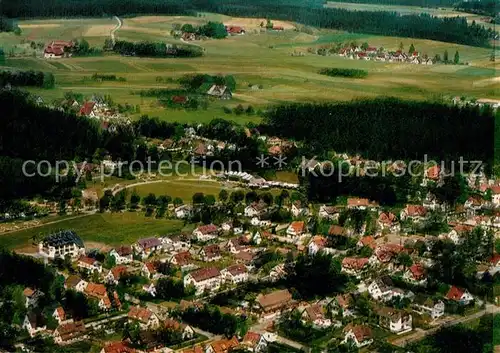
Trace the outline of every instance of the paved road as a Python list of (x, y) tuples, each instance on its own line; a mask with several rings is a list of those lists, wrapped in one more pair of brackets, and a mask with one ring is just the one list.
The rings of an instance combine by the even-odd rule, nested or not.
[(397, 346), (404, 347), (408, 344), (423, 339), (425, 336), (430, 335), (438, 331), (442, 327), (446, 327), (455, 325), (476, 319), (481, 317), (487, 314), (500, 313), (500, 307), (491, 304), (487, 304), (485, 309), (474, 314), (449, 320), (445, 320), (438, 326), (434, 328), (427, 330), (417, 329), (411, 334), (391, 341), (392, 344)]
[(103, 324), (105, 324), (111, 322), (116, 321), (123, 318), (127, 317), (128, 314), (126, 313), (123, 314), (107, 318), (105, 318), (101, 320), (90, 322), (86, 324), (85, 325), (86, 329), (92, 329)]
[(113, 43), (113, 46), (115, 43), (115, 32), (121, 28), (123, 24), (122, 20), (116, 16), (114, 16), (114, 19), (118, 22), (116, 26), (110, 33), (111, 39)]

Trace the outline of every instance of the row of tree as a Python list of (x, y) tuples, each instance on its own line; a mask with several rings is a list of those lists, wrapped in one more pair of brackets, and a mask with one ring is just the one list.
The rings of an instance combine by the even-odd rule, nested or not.
[(185, 24), (181, 27), (181, 31), (185, 33), (193, 33), (197, 35), (203, 36), (216, 39), (222, 39), (227, 37), (227, 32), (225, 27), (223, 23), (219, 22), (215, 22), (209, 21), (209, 22), (199, 27), (196, 27), (191, 24)]
[(335, 77), (361, 78), (365, 78), (368, 74), (369, 73), (365, 70), (357, 69), (335, 68), (324, 68), (320, 70), (319, 69), (319, 74)]
[(203, 55), (203, 50), (201, 47), (190, 45), (176, 45), (178, 44), (171, 45), (159, 42), (140, 42), (136, 43), (124, 41), (117, 41), (113, 47), (113, 51), (125, 56), (152, 57), (198, 57)]
[(16, 86), (29, 86), (34, 87), (53, 88), (55, 83), (55, 79), (53, 74), (49, 72), (44, 72), (31, 70), (27, 71), (12, 71), (2, 70), (0, 73), (0, 87), (3, 87), (7, 85)]

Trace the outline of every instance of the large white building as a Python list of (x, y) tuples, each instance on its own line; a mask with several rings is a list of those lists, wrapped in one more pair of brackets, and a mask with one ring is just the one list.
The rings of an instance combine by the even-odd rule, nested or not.
[(68, 230), (63, 230), (48, 236), (41, 242), (39, 244), (39, 253), (51, 259), (60, 258), (64, 258), (69, 255), (72, 258), (77, 258), (85, 254), (85, 248), (82, 240), (75, 232)]

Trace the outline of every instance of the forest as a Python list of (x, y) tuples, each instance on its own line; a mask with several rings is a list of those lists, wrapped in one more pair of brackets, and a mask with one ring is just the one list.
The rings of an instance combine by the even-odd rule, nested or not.
[(29, 86), (34, 87), (53, 88), (55, 83), (54, 75), (52, 73), (37, 71), (29, 70), (31, 71), (12, 71), (2, 70), (0, 73), (0, 87), (3, 87), (9, 84), (12, 86)]
[(323, 154), (329, 150), (361, 155), (366, 158), (377, 160), (392, 159), (401, 159), (406, 160), (415, 159), (422, 160), (426, 155), (428, 159), (436, 159), (442, 161), (458, 161), (461, 156), (466, 160), (479, 160), (491, 165), (493, 156), (494, 130), (494, 116), (492, 111), (488, 109), (481, 110), (477, 107), (466, 107), (462, 108), (431, 102), (406, 101), (395, 98), (377, 98), (325, 104), (297, 103), (278, 106), (271, 109), (265, 115), (261, 129), (270, 136), (276, 135), (304, 142), (311, 154)]
[(453, 6), (456, 2), (456, 0), (329, 0), (327, 1), (336, 2), (359, 3), (367, 4), (386, 5), (398, 5), (408, 6), (431, 7), (448, 7)]
[(3, 5), (3, 13), (10, 18), (37, 17), (93, 17), (117, 15), (157, 14), (172, 15), (196, 15), (197, 11), (210, 12), (242, 17), (267, 18), (292, 21), (315, 27), (328, 28), (360, 33), (429, 39), (476, 46), (489, 47), (495, 31), (473, 23), (469, 25), (465, 18), (435, 17), (426, 14), (416, 15), (401, 15), (393, 12), (377, 11), (350, 11), (342, 9), (323, 8), (314, 0), (303, 3), (295, 0), (282, 0), (273, 2), (258, 0), (250, 2), (242, 0), (209, 1), (193, 0), (189, 1), (175, 0), (162, 1), (158, 0), (132, 0), (125, 3), (115, 0), (98, 1), (58, 0), (43, 1), (39, 0), (26, 0), (19, 2), (8, 2)]
[(10, 32), (14, 31), (19, 30), (19, 27), (15, 24), (13, 20), (5, 17), (4, 16), (0, 16), (0, 32)]
[(455, 9), (466, 12), (470, 13), (474, 13), (493, 17), (498, 16), (499, 9), (499, 5), (498, 1), (491, 0), (487, 1), (479, 1), (462, 1), (455, 5)]
[(197, 46), (187, 45), (169, 45), (159, 42), (155, 43), (151, 42), (143, 42), (135, 43), (123, 41), (117, 41), (113, 47), (113, 51), (126, 56), (151, 57), (198, 57), (203, 55), (203, 52), (201, 48)]

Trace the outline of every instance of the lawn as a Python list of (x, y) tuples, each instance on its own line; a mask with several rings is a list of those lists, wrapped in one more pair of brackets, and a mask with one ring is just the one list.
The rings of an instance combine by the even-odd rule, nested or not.
[[(186, 202), (191, 202), (193, 194), (198, 193), (204, 193), (205, 195), (212, 194), (217, 198), (219, 193), (223, 188), (218, 182), (200, 181), (180, 181), (169, 181), (135, 186), (129, 189), (129, 191), (134, 190), (142, 197), (152, 193), (157, 196), (164, 195), (168, 195), (174, 198), (178, 197), (182, 199)], [(230, 192), (236, 189), (226, 189)]]
[[(190, 23), (199, 24), (209, 20), (220, 20), (227, 24), (242, 25), (247, 31), (246, 36), (236, 36), (221, 40), (206, 40), (195, 43), (205, 48), (205, 55), (200, 58), (143, 58), (123, 57), (107, 53), (99, 57), (77, 57), (55, 60), (46, 60), (28, 55), (7, 58), (6, 66), (19, 69), (30, 69), (54, 72), (57, 87), (49, 90), (29, 89), (49, 102), (62, 97), (66, 91), (79, 92), (90, 98), (94, 93), (110, 94), (116, 103), (139, 105), (142, 111), (130, 117), (135, 119), (144, 114), (170, 121), (189, 122), (206, 122), (219, 117), (243, 123), (259, 122), (261, 118), (256, 115), (236, 115), (223, 113), (224, 106), (233, 108), (239, 104), (264, 110), (268, 105), (293, 101), (317, 101), (346, 100), (384, 95), (412, 99), (433, 99), (443, 96), (465, 95), (480, 98), (496, 98), (500, 82), (490, 80), (498, 74), (490, 60), (491, 50), (428, 40), (378, 36), (330, 30), (308, 29), (293, 30), (294, 25), (286, 22), (281, 23), (288, 29), (280, 33), (270, 33), (259, 30), (260, 19), (241, 19), (204, 13), (202, 17), (144, 16), (124, 19), (124, 27), (116, 33), (118, 39), (176, 42), (169, 34), (174, 24)], [(200, 109), (193, 111), (161, 107), (155, 97), (141, 97), (138, 92), (152, 88), (175, 88), (175, 83), (165, 83), (167, 78), (175, 79), (191, 73), (232, 74), (238, 82), (231, 101), (212, 101), (206, 110)], [(23, 31), (22, 36), (0, 33), (0, 45), (21, 55), (30, 41), (46, 42), (52, 39), (71, 39), (83, 37), (100, 48), (116, 23), (112, 18), (79, 20), (55, 20), (19, 21)], [(462, 61), (471, 65), (436, 65), (430, 66), (350, 60), (336, 56), (320, 56), (308, 53), (308, 49), (353, 41), (360, 44), (366, 41), (373, 46), (396, 50), (402, 41), (406, 52), (412, 42), (417, 50), (430, 56), (448, 51), (451, 58), (458, 49)], [(329, 67), (366, 69), (369, 74), (364, 81), (319, 75), (317, 70)], [(126, 78), (126, 82), (95, 82), (83, 79), (96, 73), (111, 74)], [(291, 56), (300, 51), (305, 56)], [(163, 77), (163, 82), (157, 82), (157, 77)]]
[(140, 238), (177, 232), (183, 230), (183, 221), (174, 220), (147, 218), (142, 214), (131, 212), (125, 212), (123, 213), (111, 213), (88, 215), (79, 218), (66, 220), (57, 223), (44, 225), (36, 228), (0, 235), (0, 245), (10, 249), (25, 247), (31, 244), (33, 237), (41, 234), (45, 235), (60, 229), (70, 229), (75, 231), (84, 241), (114, 246), (122, 244), (131, 244)]

